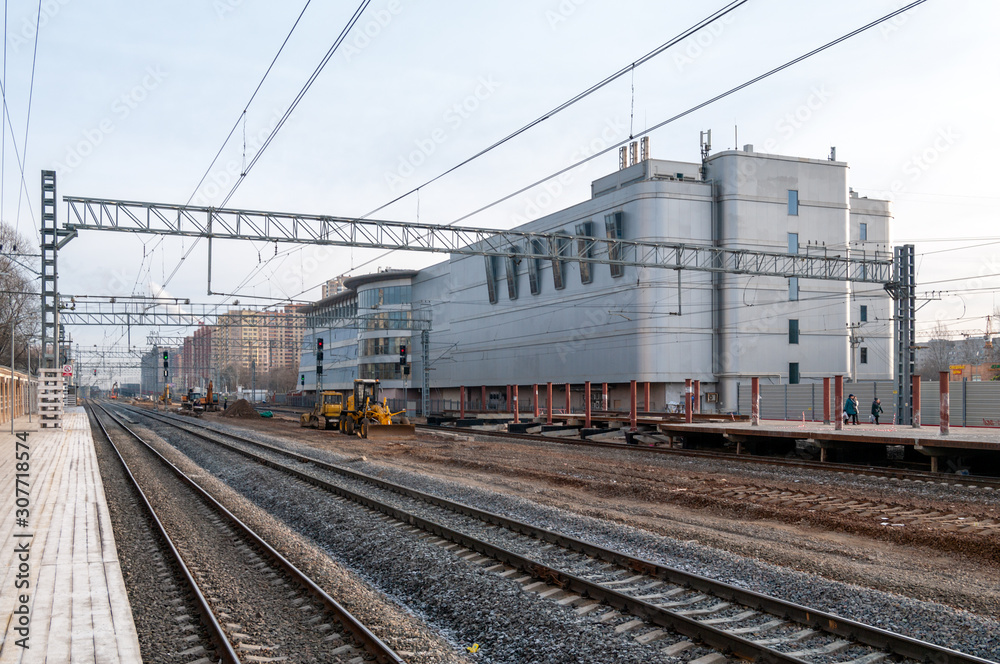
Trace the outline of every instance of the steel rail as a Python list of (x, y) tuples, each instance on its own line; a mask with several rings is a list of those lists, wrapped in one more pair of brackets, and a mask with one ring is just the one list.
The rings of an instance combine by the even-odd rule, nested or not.
[[(395, 484), (355, 471), (230, 433), (195, 424), (198, 428), (254, 446), (409, 497), (490, 523), (641, 573), (716, 596), (832, 634), (918, 661), (932, 660), (937, 664), (994, 664), (987, 660), (729, 584), (612, 550), (572, 537), (556, 533), (493, 513)], [(763, 662), (804, 662), (724, 631), (674, 613), (508, 551), (428, 520), (335, 485), (297, 469), (273, 461), (192, 430), (173, 419), (139, 409), (129, 409), (240, 454), (275, 469), (281, 470), (321, 488), (448, 539), (473, 550), (519, 568), (541, 579), (632, 613), (658, 625), (672, 628), (684, 635), (701, 640), (714, 647)]]
[(179, 479), (190, 487), (242, 533), (264, 551), (293, 578), (316, 596), (360, 644), (382, 664), (405, 664), (404, 660), (396, 654), (393, 650), (311, 579), (193, 480), (156, 450), (117, 417), (102, 406), (97, 405), (124, 430), (150, 450), (177, 475)]
[(918, 480), (938, 483), (948, 479), (961, 483), (1000, 489), (1000, 478), (972, 475), (952, 475), (915, 470), (843, 463), (834, 461), (822, 462), (771, 457), (748, 454), (738, 455), (734, 453), (646, 446), (641, 444), (636, 445), (541, 435), (485, 431), (424, 424), (416, 424), (418, 428), (433, 431), (440, 431), (485, 437), (561, 444), (575, 446), (637, 451), (643, 453), (664, 454), (713, 459), (734, 460), (744, 463), (756, 463), (859, 475), (873, 475), (881, 477), (894, 477), (899, 479)]
[(208, 630), (212, 641), (217, 647), (222, 661), (231, 664), (242, 664), (199, 586), (155, 511), (111, 437), (104, 424), (92, 407), (88, 406), (93, 418), (112, 447), (126, 474), (131, 481), (148, 513), (192, 591), (199, 609), (202, 621)]

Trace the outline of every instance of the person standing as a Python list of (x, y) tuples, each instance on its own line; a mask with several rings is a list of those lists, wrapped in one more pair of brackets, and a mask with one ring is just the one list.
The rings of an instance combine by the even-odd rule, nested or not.
[(880, 399), (875, 398), (872, 404), (871, 409), (871, 414), (874, 422), (877, 426), (879, 423), (879, 415), (884, 412), (882, 407), (880, 403)]
[(850, 394), (844, 405), (844, 412), (847, 414), (854, 425), (859, 425), (858, 416), (858, 403), (854, 395)]

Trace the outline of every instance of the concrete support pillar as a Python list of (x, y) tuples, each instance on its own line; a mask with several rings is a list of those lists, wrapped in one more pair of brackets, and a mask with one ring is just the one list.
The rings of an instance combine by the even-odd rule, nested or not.
[(602, 383), (602, 408), (605, 412), (609, 410), (609, 388), (608, 383)]
[(691, 379), (685, 379), (684, 399), (685, 401), (685, 423), (693, 423), (693, 404), (692, 402), (693, 388)]
[(950, 432), (950, 372), (943, 371), (939, 373), (940, 405), (940, 435), (948, 435)]
[(911, 377), (912, 409), (912, 428), (920, 428), (921, 424), (921, 414), (920, 375), (915, 375)]
[(751, 426), (759, 426), (759, 421), (760, 417), (759, 412), (759, 377), (751, 377)]
[[(480, 409), (484, 412), (488, 411), (487, 390), (487, 386), (483, 385), (481, 388), (481, 398)], [(509, 396), (509, 385), (508, 388), (508, 405), (510, 401)]]
[(565, 387), (565, 403), (566, 405), (565, 412), (568, 416), (571, 412), (571, 384), (566, 382)]
[(652, 412), (651, 401), (651, 390), (649, 382), (644, 382), (644, 412)]
[(701, 387), (700, 380), (693, 380), (693, 412), (700, 415), (701, 391)]
[(584, 424), (585, 428), (590, 428), (592, 423), (591, 418), (591, 385), (590, 381), (585, 381), (584, 386), (584, 404), (585, 422)]
[(513, 384), (512, 389), (513, 419), (514, 423), (519, 423), (519, 414), (518, 391), (518, 386)]
[(540, 417), (540, 412), (539, 395), (538, 384), (533, 384), (533, 389), (534, 418)]
[(466, 389), (463, 384), (460, 388), (460, 419), (465, 419), (465, 409), (466, 393)]
[(838, 375), (834, 377), (835, 387), (835, 391), (834, 389), (836, 409), (835, 430), (843, 430), (843, 406), (844, 402), (843, 385), (843, 375)]
[(637, 381), (633, 380), (630, 383), (630, 431), (637, 431)]
[(553, 422), (553, 385), (550, 381), (547, 384), (547, 424), (551, 425)]
[(830, 424), (831, 420), (830, 413), (830, 377), (823, 377), (823, 424)]

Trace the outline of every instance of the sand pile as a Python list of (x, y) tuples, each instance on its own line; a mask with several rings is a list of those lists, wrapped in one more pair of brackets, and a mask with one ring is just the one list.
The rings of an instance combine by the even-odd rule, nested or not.
[(228, 417), (245, 419), (252, 418), (258, 418), (261, 416), (248, 401), (244, 399), (239, 399), (222, 413), (223, 416)]

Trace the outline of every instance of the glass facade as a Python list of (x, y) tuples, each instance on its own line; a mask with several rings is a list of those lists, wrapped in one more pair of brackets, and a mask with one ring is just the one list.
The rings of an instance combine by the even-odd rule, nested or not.
[(388, 311), (374, 314), (369, 314), (363, 315), (365, 322), (364, 331), (387, 330), (406, 330), (410, 329), (410, 321), (412, 317), (412, 311)]
[(398, 361), (391, 363), (380, 363), (358, 364), (358, 377), (362, 379), (375, 379), (384, 380), (403, 379), (402, 369)]
[(382, 338), (363, 339), (359, 341), (359, 356), (364, 357), (383, 355), (394, 355), (398, 357), (400, 346), (406, 346), (410, 351), (410, 337), (386, 337)]
[(405, 285), (403, 286), (394, 286), (374, 288), (366, 290), (360, 291), (358, 295), (358, 308), (362, 310), (375, 308), (383, 305), (402, 304), (411, 304), (411, 286)]

